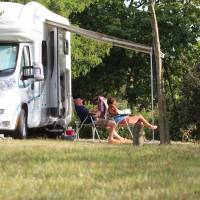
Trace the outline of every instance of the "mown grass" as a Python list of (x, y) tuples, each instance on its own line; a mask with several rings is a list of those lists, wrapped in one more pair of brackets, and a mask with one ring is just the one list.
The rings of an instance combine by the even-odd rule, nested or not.
[(84, 142), (71, 142), (56, 140), (27, 140), (23, 141), (15, 140), (9, 140), (7, 141), (0, 141), (0, 199), (5, 200), (11, 200), (15, 199), (24, 200), (34, 199), (35, 200), (54, 199), (65, 200), (88, 199), (94, 200), (101, 199), (116, 200), (121, 199), (125, 200), (130, 199), (200, 199), (200, 146), (193, 144), (159, 146), (161, 145), (146, 145), (142, 147), (133, 147), (131, 144), (127, 145), (113, 145)]

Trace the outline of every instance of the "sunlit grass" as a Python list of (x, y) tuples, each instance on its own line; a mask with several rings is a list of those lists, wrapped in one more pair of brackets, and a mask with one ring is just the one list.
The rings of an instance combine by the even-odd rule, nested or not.
[(197, 199), (200, 195), (200, 146), (195, 144), (159, 146), (161, 145), (146, 145), (142, 147), (134, 147), (130, 144), (128, 145), (113, 145), (84, 142), (71, 142), (56, 140), (27, 140), (23, 141), (15, 140), (10, 140), (6, 141), (0, 141), (0, 168), (1, 172), (0, 181), (0, 199), (5, 200), (22, 199), (26, 200), (31, 199), (68, 199), (92, 199), (116, 199), (182, 199)]

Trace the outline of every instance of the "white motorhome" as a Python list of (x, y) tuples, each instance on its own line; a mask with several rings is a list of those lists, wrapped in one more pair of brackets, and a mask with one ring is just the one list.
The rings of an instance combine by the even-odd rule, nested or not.
[(16, 3), (0, 2), (0, 133), (5, 130), (10, 131), (17, 138), (25, 138), (27, 135), (27, 128), (46, 127), (57, 124), (63, 127), (67, 126), (71, 119), (72, 110), (71, 105), (71, 65), (70, 32), (64, 30), (55, 26), (45, 23), (49, 20), (64, 25), (69, 25), (69, 21), (65, 18), (53, 13), (38, 3), (34, 2), (30, 2), (24, 5)]

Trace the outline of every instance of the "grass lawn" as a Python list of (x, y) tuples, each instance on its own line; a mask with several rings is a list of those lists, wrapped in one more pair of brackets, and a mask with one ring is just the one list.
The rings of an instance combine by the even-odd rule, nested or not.
[(190, 144), (176, 144), (163, 146), (157, 145), (146, 145), (142, 147), (134, 147), (130, 144), (122, 145), (114, 145), (84, 142), (71, 142), (56, 140), (36, 140), (0, 140), (0, 200), (27, 200), (31, 199), (36, 200), (54, 199), (63, 200), (89, 199), (94, 200), (98, 199), (101, 200), (116, 200), (121, 199), (125, 200), (140, 199), (174, 199), (200, 199), (200, 145)]

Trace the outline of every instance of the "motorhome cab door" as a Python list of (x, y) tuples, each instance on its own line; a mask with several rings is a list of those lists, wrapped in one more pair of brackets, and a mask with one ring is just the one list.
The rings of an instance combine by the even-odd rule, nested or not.
[(18, 82), (19, 92), (20, 97), (22, 102), (27, 102), (28, 104), (28, 124), (31, 124), (31, 121), (34, 108), (34, 92), (39, 92), (34, 89), (34, 82), (33, 77), (31, 79), (31, 76), (33, 76), (33, 72), (32, 70), (26, 70), (30, 72), (30, 73), (26, 75), (30, 75), (30, 77), (26, 79), (23, 78), (24, 73), (24, 69), (27, 67), (31, 67), (33, 65), (32, 63), (31, 44), (32, 43), (21, 43), (20, 45), (19, 58), (20, 74)]

